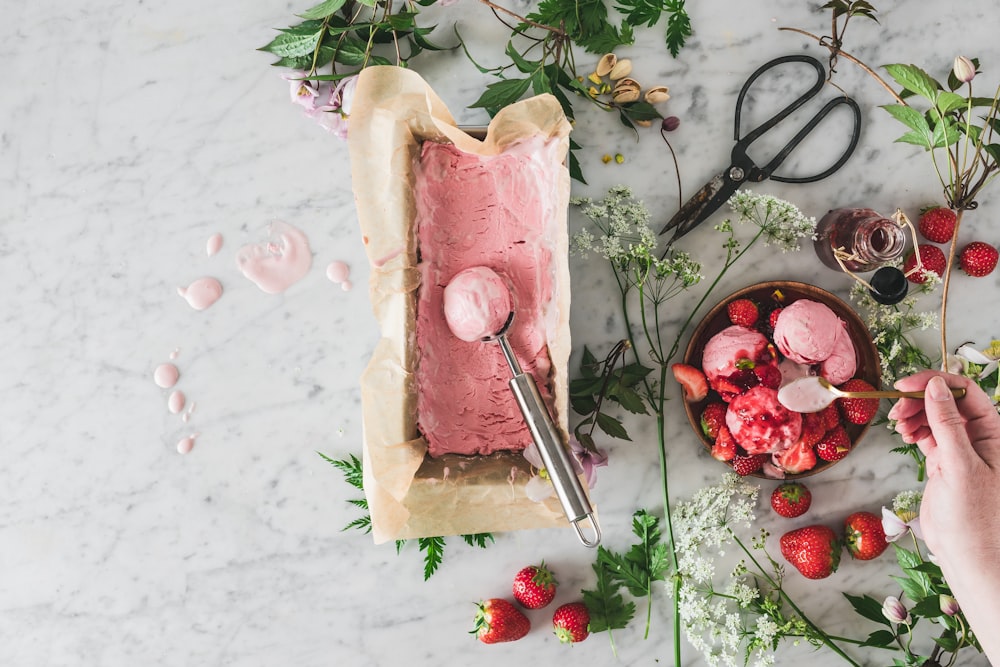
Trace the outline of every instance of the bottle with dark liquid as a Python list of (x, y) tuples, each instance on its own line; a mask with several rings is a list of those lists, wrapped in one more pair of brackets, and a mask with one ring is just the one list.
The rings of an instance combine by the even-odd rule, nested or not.
[[(815, 248), (817, 255), (825, 265), (836, 270), (846, 269), (852, 272), (865, 272), (873, 270), (901, 256), (905, 246), (905, 235), (902, 227), (894, 221), (868, 208), (841, 208), (830, 211), (817, 222)], [(840, 248), (843, 266), (838, 262), (835, 252)]]

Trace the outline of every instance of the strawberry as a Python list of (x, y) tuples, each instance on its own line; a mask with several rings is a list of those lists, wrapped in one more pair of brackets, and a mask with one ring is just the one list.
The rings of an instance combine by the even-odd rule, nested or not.
[[(866, 399), (858, 398), (839, 398), (835, 401), (845, 421), (854, 424), (868, 424), (878, 412), (879, 400), (871, 398)], [(874, 387), (863, 379), (853, 378), (838, 387), (844, 391), (874, 391)]]
[(513, 583), (513, 595), (516, 601), (528, 609), (537, 609), (545, 607), (553, 600), (558, 583), (550, 570), (546, 568), (543, 560), (540, 565), (524, 567), (516, 574)]
[(764, 463), (767, 459), (767, 455), (760, 454), (745, 456), (737, 454), (732, 458), (733, 471), (742, 476), (746, 476), (758, 471), (762, 468)]
[(553, 614), (553, 626), (555, 634), (562, 643), (577, 643), (586, 639), (590, 632), (590, 615), (586, 606), (581, 601), (562, 605)]
[(823, 420), (824, 432), (832, 429), (841, 424), (840, 412), (835, 403), (825, 408), (819, 413)]
[(487, 644), (514, 641), (523, 637), (530, 631), (530, 620), (512, 604), (506, 600), (497, 598), (492, 598), (479, 603), (475, 621), (475, 628), (469, 633), (476, 636), (479, 641)]
[(702, 400), (707, 396), (708, 390), (708, 383), (705, 374), (699, 369), (689, 364), (675, 363), (671, 367), (674, 377), (683, 387), (686, 401), (691, 402), (697, 402)]
[(882, 554), (888, 546), (881, 517), (869, 512), (856, 512), (847, 517), (844, 524), (845, 534), (845, 544), (852, 557), (858, 560), (871, 560)]
[(850, 452), (851, 446), (851, 441), (845, 429), (841, 426), (837, 426), (826, 433), (823, 438), (815, 447), (816, 454), (822, 459), (826, 461), (837, 461), (843, 458)]
[(947, 208), (941, 207), (932, 207), (924, 210), (918, 222), (918, 228), (921, 234), (929, 241), (936, 243), (944, 243), (949, 242), (954, 234), (957, 220), (955, 212)]
[(909, 253), (904, 262), (903, 271), (908, 281), (919, 284), (925, 282), (927, 278), (923, 273), (917, 270), (917, 255), (918, 253), (923, 265), (923, 270), (933, 272), (940, 276), (944, 276), (947, 261), (943, 252), (936, 246), (928, 244), (919, 244), (915, 252)]
[(745, 392), (746, 388), (736, 384), (728, 378), (721, 377), (714, 380), (712, 386), (724, 401), (728, 403), (738, 396)]
[(770, 501), (773, 509), (778, 515), (788, 518), (795, 518), (804, 514), (810, 507), (812, 498), (811, 493), (806, 486), (798, 482), (785, 482), (775, 488), (771, 495)]
[(725, 425), (727, 405), (721, 402), (713, 402), (705, 406), (700, 419), (700, 423), (703, 433), (709, 438), (713, 440), (717, 438), (720, 428)]
[(736, 443), (728, 427), (723, 423), (718, 432), (716, 440), (711, 451), (711, 455), (718, 460), (723, 461), (731, 461), (736, 455)]
[(741, 298), (727, 304), (727, 313), (732, 324), (752, 328), (757, 321), (759, 316), (759, 311), (757, 306), (751, 299)]
[(757, 364), (753, 370), (758, 379), (760, 385), (776, 390), (781, 386), (782, 380), (781, 370), (776, 366), (769, 364)]
[(770, 313), (769, 318), (769, 325), (772, 330), (774, 328), (778, 318), (783, 309), (780, 307), (775, 309)]
[(977, 241), (968, 244), (960, 252), (959, 259), (961, 268), (969, 275), (975, 277), (982, 277), (991, 273), (996, 268), (998, 260), (998, 252), (996, 248), (986, 243)]
[(823, 436), (828, 429), (824, 426), (824, 419), (821, 413), (818, 412), (814, 413), (805, 413), (802, 417), (802, 428), (800, 440), (805, 446), (814, 447), (817, 443), (821, 441)]
[(833, 530), (824, 525), (812, 525), (785, 533), (780, 539), (780, 549), (784, 558), (809, 579), (824, 579), (837, 570), (841, 555), (841, 544)]

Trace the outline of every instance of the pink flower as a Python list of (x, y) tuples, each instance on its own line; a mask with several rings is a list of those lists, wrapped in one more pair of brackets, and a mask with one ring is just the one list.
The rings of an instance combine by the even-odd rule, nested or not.
[(919, 516), (914, 516), (907, 521), (905, 521), (896, 514), (884, 506), (882, 509), (882, 525), (888, 542), (894, 542), (911, 532), (917, 539), (923, 539), (920, 527)]
[(906, 607), (901, 603), (899, 599), (894, 596), (888, 596), (884, 601), (882, 608), (882, 612), (886, 619), (893, 623), (911, 625), (912, 619)]
[[(599, 449), (595, 452), (587, 449), (574, 438), (570, 438), (571, 459), (576, 473), (583, 474), (588, 487), (592, 489), (596, 483), (596, 468), (607, 466), (608, 460), (606, 452)], [(533, 476), (525, 486), (526, 495), (535, 502), (539, 502), (549, 497), (554, 493), (554, 489), (550, 481), (540, 454), (533, 442), (526, 447), (523, 453), (524, 458), (535, 468), (539, 470), (539, 474)]]
[(976, 75), (976, 68), (973, 62), (968, 58), (964, 56), (958, 56), (954, 59), (953, 72), (957, 80), (963, 83), (969, 83)]
[(309, 76), (307, 72), (301, 71), (296, 71), (291, 73), (282, 75), (282, 78), (289, 82), (290, 86), (290, 97), (292, 102), (304, 107), (308, 111), (314, 110), (317, 106), (316, 102), (319, 95), (319, 87), (316, 81), (304, 80), (304, 77)]
[(340, 80), (334, 85), (324, 83), (323, 87), (317, 91), (317, 96), (322, 92), (329, 90), (326, 104), (306, 108), (306, 115), (317, 121), (319, 125), (339, 138), (346, 139), (348, 132), (348, 117), (352, 104), (358, 77), (354, 75)]

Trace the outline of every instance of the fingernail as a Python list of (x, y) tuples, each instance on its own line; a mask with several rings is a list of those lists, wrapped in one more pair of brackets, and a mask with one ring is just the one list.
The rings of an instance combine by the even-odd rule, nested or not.
[(945, 401), (951, 399), (950, 389), (942, 377), (932, 377), (927, 385), (927, 396), (936, 401)]

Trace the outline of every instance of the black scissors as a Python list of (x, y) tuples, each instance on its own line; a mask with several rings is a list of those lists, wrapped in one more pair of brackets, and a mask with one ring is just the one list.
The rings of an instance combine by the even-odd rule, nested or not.
[[(826, 103), (766, 165), (759, 166), (748, 157), (747, 150), (751, 144), (816, 95), (824, 86), (826, 75), (823, 65), (815, 58), (804, 55), (790, 55), (771, 60), (752, 73), (741, 89), (736, 104), (734, 138), (737, 142), (731, 153), (731, 164), (714, 177), (694, 195), (660, 231), (661, 235), (671, 229), (675, 231), (666, 245), (667, 250), (679, 238), (705, 220), (732, 196), (744, 182), (760, 182), (767, 179), (787, 183), (806, 183), (818, 181), (834, 173), (847, 161), (855, 149), (860, 138), (861, 112), (856, 102), (845, 96), (839, 96)], [(818, 77), (811, 88), (768, 120), (740, 138), (740, 115), (745, 96), (754, 81), (770, 69), (791, 62), (802, 62), (814, 67)], [(816, 175), (805, 177), (776, 176), (773, 172), (793, 150), (833, 109), (843, 104), (851, 109), (854, 116), (853, 130), (846, 150), (833, 165)]]

